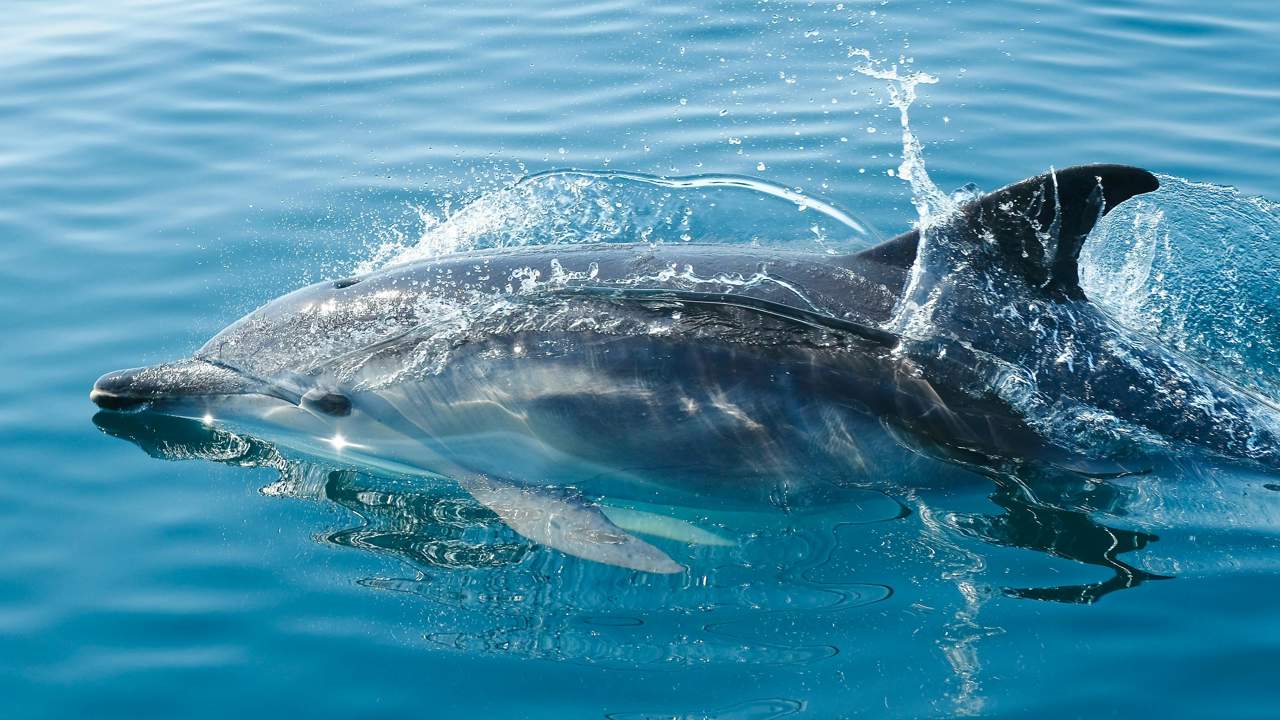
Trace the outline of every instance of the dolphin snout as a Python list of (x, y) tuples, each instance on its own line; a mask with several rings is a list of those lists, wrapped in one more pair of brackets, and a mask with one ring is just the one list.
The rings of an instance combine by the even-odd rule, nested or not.
[(243, 374), (231, 368), (198, 359), (189, 359), (147, 367), (121, 370), (105, 374), (96, 381), (90, 393), (90, 400), (105, 410), (124, 411), (167, 408), (182, 401), (217, 396), (234, 396), (254, 394), (276, 397), (296, 404), (298, 400), (280, 387)]
[(90, 394), (90, 400), (103, 409), (117, 411), (125, 411), (142, 409), (154, 398), (154, 394), (148, 394), (139, 379), (146, 368), (133, 368), (106, 373), (95, 382)]

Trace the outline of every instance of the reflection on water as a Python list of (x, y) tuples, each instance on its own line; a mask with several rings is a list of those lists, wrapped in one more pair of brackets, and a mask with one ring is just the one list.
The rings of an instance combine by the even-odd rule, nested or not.
[[(410, 571), (403, 576), (359, 578), (357, 582), (371, 588), (410, 593), (432, 606), (425, 638), (435, 645), (473, 654), (488, 652), (626, 668), (673, 669), (693, 664), (724, 663), (759, 665), (808, 663), (830, 657), (840, 651), (818, 636), (798, 630), (799, 621), (828, 616), (836, 624), (845, 613), (889, 597), (890, 588), (851, 577), (807, 575), (834, 550), (829, 529), (791, 525), (784, 516), (736, 512), (719, 518), (719, 531), (732, 534), (733, 546), (707, 545), (688, 548), (691, 573), (673, 576), (651, 575), (574, 559), (529, 543), (455, 486), (432, 478), (381, 477), (285, 459), (270, 446), (189, 421), (160, 416), (101, 413), (94, 420), (106, 432), (135, 442), (152, 456), (170, 459), (207, 459), (242, 466), (274, 467), (281, 479), (264, 489), (267, 494), (328, 500), (353, 512), (357, 525), (317, 536), (324, 542), (396, 556)], [(900, 503), (870, 492), (835, 524), (882, 522), (903, 517)]]
[[(995, 516), (956, 513), (950, 520), (958, 531), (990, 543), (1035, 550), (1072, 561), (1104, 567), (1114, 573), (1110, 579), (1095, 583), (1039, 588), (1007, 588), (1003, 592), (1015, 597), (1071, 603), (1092, 603), (1111, 592), (1135, 587), (1148, 580), (1170, 579), (1136, 568), (1120, 559), (1119, 555), (1142, 549), (1159, 538), (1154, 534), (1110, 527), (1094, 520), (1090, 513), (1104, 508), (1116, 509), (1124, 496), (1117, 487), (1099, 482), (1086, 482), (1086, 492), (1078, 495), (1066, 491), (1079, 480), (1069, 478), (1066, 485), (1053, 483), (1052, 478), (1036, 478), (1037, 482), (1011, 475), (996, 475), (997, 489), (990, 499), (1005, 512)], [(1084, 503), (1076, 507), (1060, 507), (1045, 498), (1052, 492), (1061, 493), (1063, 498)]]
[[(899, 583), (942, 579), (956, 586), (960, 602), (938, 632), (938, 644), (954, 676), (950, 710), (970, 714), (982, 711), (979, 654), (983, 639), (1003, 631), (980, 623), (980, 611), (994, 596), (1084, 604), (1162, 576), (1143, 571), (1121, 557), (1158, 540), (1154, 534), (1111, 527), (1094, 519), (1096, 514), (1122, 515), (1129, 493), (1118, 485), (1074, 475), (1036, 471), (991, 473), (993, 511), (946, 510), (936, 498), (904, 488), (862, 492), (851, 502), (812, 513), (785, 513), (773, 508), (708, 516), (718, 533), (732, 542), (677, 548), (690, 572), (671, 576), (653, 575), (577, 560), (528, 542), (445, 478), (378, 476), (287, 459), (270, 445), (191, 421), (149, 414), (100, 413), (93, 420), (105, 432), (131, 441), (153, 456), (168, 459), (205, 459), (238, 466), (274, 468), (280, 475), (263, 493), (332, 503), (349, 511), (355, 523), (316, 535), (319, 541), (395, 557), (405, 572), (354, 580), (365, 587), (410, 594), (428, 607), (423, 635), (431, 645), (470, 654), (489, 653), (635, 669), (664, 670), (705, 664), (800, 665), (821, 662), (849, 649), (837, 628), (855, 626), (867, 608), (890, 598)], [(1006, 569), (998, 548), (1020, 548), (1108, 570), (1108, 579), (1077, 585), (992, 589), (991, 579)], [(918, 533), (915, 551), (902, 556), (903, 574), (893, 579), (866, 577), (861, 553), (891, 551), (890, 536)], [(789, 700), (762, 700), (726, 709), (714, 717), (781, 717), (796, 710)], [(860, 523), (885, 540), (882, 548), (853, 547), (846, 530)], [(939, 483), (987, 482), (970, 471), (939, 463)]]
[[(359, 526), (327, 533), (321, 539), (336, 545), (393, 554), (415, 567), (463, 570), (500, 567), (519, 564), (528, 554), (532, 546), (521, 538), (513, 543), (490, 533), (492, 513), (460, 495), (421, 491), (372, 488), (355, 471), (329, 471), (322, 490), (323, 497), (348, 509), (365, 522)], [(367, 584), (398, 589), (399, 585), (371, 581)]]

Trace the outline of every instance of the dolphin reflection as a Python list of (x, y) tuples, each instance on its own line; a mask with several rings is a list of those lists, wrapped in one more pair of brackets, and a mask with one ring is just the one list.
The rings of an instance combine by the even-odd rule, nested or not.
[(1168, 576), (1147, 572), (1121, 560), (1119, 555), (1141, 550), (1160, 538), (1154, 534), (1108, 526), (1094, 519), (1091, 513), (1122, 500), (1122, 494), (1116, 486), (1100, 482), (1087, 482), (1087, 497), (1070, 498), (1083, 505), (1075, 507), (1057, 505), (1049, 499), (1056, 491), (1065, 499), (1065, 489), (1079, 485), (1079, 478), (1056, 478), (1033, 472), (1031, 477), (1002, 474), (992, 475), (998, 487), (989, 499), (1005, 512), (998, 515), (960, 514), (952, 516), (952, 526), (964, 534), (995, 545), (1028, 549), (1080, 563), (1099, 566), (1112, 571), (1114, 576), (1101, 582), (1038, 588), (1005, 588), (1003, 592), (1012, 597), (1080, 604), (1090, 604), (1115, 591), (1134, 588), (1149, 580), (1172, 579)]
[[(322, 542), (396, 557), (421, 573), (516, 567), (529, 564), (538, 546), (511, 530), (493, 512), (443, 478), (381, 476), (286, 458), (271, 444), (192, 420), (151, 413), (124, 414), (101, 411), (92, 420), (104, 433), (132, 442), (153, 457), (172, 460), (201, 459), (243, 467), (267, 467), (280, 472), (279, 480), (263, 489), (266, 494), (302, 497), (343, 507), (359, 520), (358, 525), (318, 535)], [(989, 497), (1000, 513), (950, 512), (945, 528), (994, 547), (1018, 548), (1109, 570), (1111, 578), (1081, 585), (1003, 588), (1009, 597), (1072, 603), (1092, 603), (1113, 592), (1137, 587), (1147, 581), (1169, 578), (1140, 569), (1120, 558), (1159, 540), (1155, 534), (1114, 527), (1094, 518), (1100, 514), (1123, 515), (1126, 492), (1114, 483), (1019, 464), (997, 472), (982, 472), (996, 487)], [(783, 512), (771, 507), (756, 513), (731, 511), (715, 514), (728, 531), (677, 523), (643, 527), (638, 532), (681, 541), (709, 552), (726, 551), (742, 537), (792, 531), (803, 525), (816, 534), (830, 536), (842, 524), (904, 521), (912, 514), (907, 505), (875, 491), (850, 496), (849, 503), (860, 507), (881, 503), (859, 520), (847, 504), (825, 513)], [(938, 469), (969, 476), (971, 482), (979, 477), (952, 464), (935, 461)], [(609, 512), (649, 514), (639, 510), (608, 506)]]

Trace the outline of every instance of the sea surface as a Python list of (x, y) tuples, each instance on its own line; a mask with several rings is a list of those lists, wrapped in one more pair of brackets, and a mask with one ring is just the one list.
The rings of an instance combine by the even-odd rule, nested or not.
[[(455, 487), (310, 467), (261, 447), (137, 440), (140, 430), (97, 419), (87, 391), (102, 372), (183, 357), (240, 315), (301, 284), (455, 249), (564, 236), (606, 239), (614, 223), (557, 213), (557, 177), (509, 189), (521, 177), (555, 169), (603, 170), (611, 214), (661, 203), (654, 242), (693, 233), (732, 242), (811, 241), (815, 252), (892, 237), (920, 218), (902, 169), (924, 171), (943, 190), (994, 188), (1050, 169), (1089, 162), (1129, 163), (1160, 173), (1162, 190), (1108, 217), (1085, 250), (1085, 290), (1117, 320), (1269, 399), (1280, 389), (1280, 8), (1273, 1), (1039, 0), (916, 2), (319, 2), (151, 0), (6, 3), (0, 46), (0, 718), (723, 718), (1276, 718), (1280, 708), (1280, 479), (1256, 468), (1186, 460), (1149, 475), (1037, 489), (919, 460), (855, 501), (805, 516), (721, 519), (732, 546), (688, 550), (686, 575), (651, 577), (573, 559), (515, 536)], [(643, 176), (709, 176), (675, 200)], [(742, 206), (707, 198), (722, 191), (766, 193), (773, 204)]]

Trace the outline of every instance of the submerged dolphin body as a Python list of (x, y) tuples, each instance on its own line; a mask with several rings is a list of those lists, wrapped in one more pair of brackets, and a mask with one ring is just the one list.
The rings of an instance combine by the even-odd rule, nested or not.
[(216, 335), (188, 361), (106, 374), (93, 386), (93, 402), (112, 411), (146, 410), (218, 423), (298, 451), (360, 467), (448, 476), (529, 539), (587, 559), (650, 572), (682, 570), (666, 553), (622, 528), (624, 513), (607, 514), (592, 496), (694, 504), (709, 496), (800, 503), (869, 474), (897, 441), (926, 444), (966, 463), (1027, 458), (1085, 472), (1125, 472), (1126, 466), (1054, 436), (1054, 428), (1089, 422), (1106, 440), (1137, 431), (1235, 458), (1278, 462), (1272, 408), (1162, 349), (1130, 338), (1085, 299), (1075, 266), (1081, 245), (1097, 219), (1122, 201), (1158, 187), (1154, 176), (1136, 168), (1098, 165), (1067, 169), (1012, 185), (973, 202), (920, 234), (913, 231), (857, 255), (823, 256), (786, 250), (720, 245), (590, 245), (517, 248), (455, 255), (307, 287), (271, 302)]

